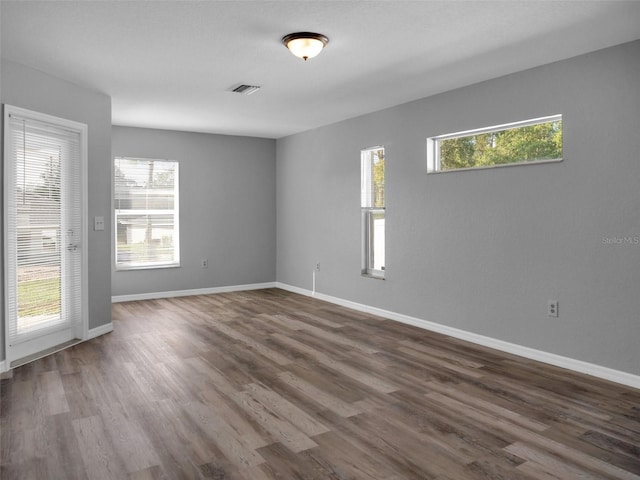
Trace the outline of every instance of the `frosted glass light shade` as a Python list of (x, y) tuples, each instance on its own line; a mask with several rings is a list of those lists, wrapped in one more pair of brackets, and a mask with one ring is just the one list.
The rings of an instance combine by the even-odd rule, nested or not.
[(305, 60), (317, 56), (328, 42), (328, 38), (325, 36), (320, 34), (308, 32), (291, 33), (283, 37), (282, 41), (287, 48), (296, 56)]

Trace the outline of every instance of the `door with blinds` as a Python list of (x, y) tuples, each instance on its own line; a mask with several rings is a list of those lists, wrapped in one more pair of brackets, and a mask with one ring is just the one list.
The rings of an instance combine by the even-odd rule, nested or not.
[(87, 296), (86, 279), (86, 177), (87, 125), (5, 105), (4, 122), (4, 168), (5, 188), (4, 192), (5, 314), (5, 350), (8, 367), (86, 337), (87, 326), (86, 315)]

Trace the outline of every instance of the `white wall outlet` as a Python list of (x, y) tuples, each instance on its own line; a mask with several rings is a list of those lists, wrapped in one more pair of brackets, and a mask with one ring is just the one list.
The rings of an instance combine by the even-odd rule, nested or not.
[(318, 271), (320, 271), (320, 262), (317, 262), (315, 266), (315, 270)]
[(549, 300), (548, 305), (548, 309), (547, 313), (548, 317), (558, 317), (559, 315), (559, 304), (557, 300)]
[(202, 259), (201, 262), (201, 268), (205, 269), (208, 268), (208, 259)]

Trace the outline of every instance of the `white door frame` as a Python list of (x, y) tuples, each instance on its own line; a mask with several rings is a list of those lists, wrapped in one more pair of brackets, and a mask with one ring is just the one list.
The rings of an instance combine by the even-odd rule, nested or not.
[[(5, 104), (4, 109), (4, 124), (6, 132), (10, 114), (48, 123), (80, 132), (80, 145), (81, 211), (80, 254), (81, 268), (81, 309), (80, 318), (74, 329), (75, 338), (82, 340), (88, 340), (88, 254), (88, 126), (82, 123)], [(8, 259), (7, 249), (8, 231), (8, 221), (6, 210), (8, 203), (8, 197), (10, 193), (8, 187), (9, 182), (6, 172), (9, 153), (9, 145), (6, 139), (5, 132), (2, 132), (4, 141), (4, 228), (3, 249), (4, 267), (4, 325), (5, 369), (9, 369), (12, 361), (23, 358), (25, 349), (9, 346), (9, 331), (7, 294), (9, 281), (15, 281), (9, 278), (7, 265)]]

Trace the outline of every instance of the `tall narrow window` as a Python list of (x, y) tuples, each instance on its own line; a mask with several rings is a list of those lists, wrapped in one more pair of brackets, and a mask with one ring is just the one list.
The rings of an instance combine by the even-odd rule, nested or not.
[(178, 162), (166, 160), (116, 158), (114, 169), (114, 192), (116, 251), (116, 269), (158, 268), (179, 266), (179, 221)]
[(383, 147), (375, 147), (361, 151), (361, 200), (362, 222), (362, 273), (376, 277), (384, 278), (385, 262), (385, 156)]

